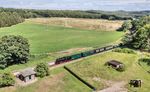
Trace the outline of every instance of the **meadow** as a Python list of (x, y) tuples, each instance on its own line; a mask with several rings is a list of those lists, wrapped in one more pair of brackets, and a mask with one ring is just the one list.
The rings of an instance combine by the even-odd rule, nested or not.
[[(81, 29), (77, 27), (72, 28), (59, 25), (43, 24), (45, 23), (41, 24), (36, 22), (31, 22), (29, 19), (24, 22), (10, 27), (0, 28), (0, 37), (4, 36), (5, 35), (20, 35), (28, 39), (30, 44), (30, 46), (31, 54), (36, 56), (35, 58), (31, 58), (29, 62), (25, 64), (21, 64), (15, 65), (10, 66), (4, 70), (0, 70), (0, 73), (9, 72), (14, 72), (29, 67), (34, 67), (39, 63), (44, 62), (46, 63), (54, 61), (58, 56), (62, 56), (64, 52), (62, 51), (66, 51), (68, 50), (74, 53), (80, 52), (80, 51), (89, 49), (103, 46), (108, 45), (114, 43), (122, 37), (124, 33), (123, 32), (111, 31), (107, 31), (103, 30), (101, 31), (85, 29)], [(90, 89), (75, 78), (66, 71), (61, 67), (62, 68), (55, 69), (51, 71), (51, 75), (48, 77), (43, 79), (39, 79), (37, 82), (26, 87), (22, 87), (18, 86), (8, 88), (0, 89), (0, 92), (8, 92), (8, 90), (11, 92), (28, 92), (37, 92), (41, 92), (41, 90), (47, 92), (76, 92), (80, 92), (84, 90), (86, 92), (91, 92), (91, 89)], [(78, 49), (83, 48), (80, 50)]]
[(35, 23), (42, 24), (53, 25), (57, 25), (70, 28), (77, 28), (89, 30), (105, 31), (114, 31), (118, 29), (123, 23), (123, 21), (119, 20), (113, 20), (97, 19), (90, 19), (74, 18), (60, 18), (56, 17), (58, 18), (43, 18), (29, 19), (28, 21)]
[[(88, 57), (81, 60), (80, 61), (69, 64), (67, 64), (67, 68), (68, 67), (83, 79), (97, 88), (97, 90), (100, 90), (108, 87), (112, 84), (116, 82), (120, 82), (121, 81), (125, 82), (124, 88), (125, 87), (128, 91), (129, 92), (149, 92), (150, 88), (149, 89), (150, 84), (149, 83), (150, 79), (149, 75), (138, 63), (139, 55), (137, 54), (129, 54), (113, 52), (107, 52), (105, 53), (104, 53)], [(50, 71), (51, 75), (45, 78), (41, 79), (40, 79), (35, 83), (32, 84), (24, 87), (18, 86), (14, 87), (10, 87), (11, 91), (8, 92), (27, 92), (28, 89), (28, 92), (41, 92), (41, 90), (45, 92), (87, 92), (91, 92), (92, 90), (82, 83), (68, 72), (63, 67), (60, 67), (53, 69)], [(112, 60), (112, 59), (117, 60), (125, 64), (126, 68), (126, 71), (122, 72), (119, 72), (114, 69), (113, 68), (104, 66), (104, 65), (107, 61)], [(128, 84), (131, 79), (141, 79), (142, 81), (142, 87), (138, 88), (134, 88), (129, 86), (129, 84)], [(0, 90), (2, 92), (6, 92), (9, 90), (6, 88)]]
[[(57, 52), (65, 51), (69, 49), (70, 51), (72, 48), (72, 53), (80, 52), (76, 49), (78, 48), (82, 50), (79, 51), (83, 51), (82, 49), (86, 50), (90, 48), (104, 46), (112, 43), (119, 39), (125, 33), (120, 32), (112, 31), (114, 32), (99, 31), (91, 30), (87, 30), (76, 28), (72, 28), (62, 27), (61, 25), (53, 26), (55, 25), (39, 24), (40, 23), (36, 22), (37, 18), (33, 23), (33, 18), (31, 23), (30, 19), (29, 19), (24, 22), (10, 27), (0, 28), (0, 37), (4, 36), (5, 35), (20, 35), (28, 39), (30, 44), (30, 51), (32, 55), (36, 55), (36, 57), (39, 57), (39, 55), (43, 55), (48, 54), (48, 57), (40, 59), (40, 58), (35, 60), (31, 60), (26, 64), (18, 65), (14, 65), (9, 67), (4, 70), (7, 72), (8, 72), (20, 69), (27, 67), (32, 67), (36, 65), (37, 63), (42, 62), (50, 62), (55, 60), (58, 56), (60, 57), (65, 53), (60, 53), (58, 54)], [(5, 72), (2, 70), (0, 70), (0, 72)]]
[(22, 86), (17, 86), (17, 85), (14, 87), (4, 88), (0, 89), (0, 92), (9, 92), (7, 91), (12, 92), (42, 92), (40, 91), (45, 92), (82, 92), (84, 90), (86, 92), (91, 92), (92, 90), (85, 85), (69, 73), (66, 71), (65, 70), (63, 67), (59, 67), (59, 68), (51, 70), (51, 75), (45, 78), (40, 79), (40, 77), (37, 82), (34, 83), (24, 87)]
[(73, 48), (92, 47), (98, 47), (106, 45), (111, 43), (119, 39), (123, 34), (122, 32), (110, 32), (100, 31), (102, 32), (97, 31), (85, 30), (77, 28), (69, 28), (58, 26), (49, 25), (34, 23), (28, 20), (25, 22), (17, 25), (11, 26), (13, 27), (1, 28), (0, 31), (0, 37), (4, 36), (5, 35), (20, 35), (28, 39), (30, 44), (31, 52), (31, 54), (36, 54), (49, 53), (61, 51)]
[[(143, 69), (138, 63), (139, 56), (136, 54), (128, 54), (113, 52), (108, 52), (103, 54), (94, 56), (84, 59), (79, 62), (78, 62), (68, 65), (69, 68), (78, 75), (85, 80), (94, 86), (99, 90), (107, 87), (110, 86), (109, 83), (118, 82), (122, 81), (126, 83), (125, 88), (127, 88), (129, 92), (149, 92), (150, 88), (150, 83), (149, 85), (150, 78), (148, 73), (143, 70)], [(126, 68), (127, 69), (123, 72), (119, 72), (114, 69), (110, 67), (105, 66), (104, 64), (110, 60), (117, 60), (125, 64)], [(128, 84), (131, 79), (140, 79), (144, 82), (142, 82), (142, 87), (140, 88), (135, 88), (129, 87), (129, 84)]]

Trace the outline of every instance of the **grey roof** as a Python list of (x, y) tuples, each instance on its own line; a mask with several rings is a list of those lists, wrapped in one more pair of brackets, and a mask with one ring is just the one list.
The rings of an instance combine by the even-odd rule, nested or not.
[(115, 60), (112, 60), (108, 62), (110, 64), (117, 65), (124, 64), (120, 62)]
[(27, 68), (29, 69), (26, 69), (20, 72), (20, 74), (24, 77), (31, 75), (33, 75), (37, 73), (31, 68)]

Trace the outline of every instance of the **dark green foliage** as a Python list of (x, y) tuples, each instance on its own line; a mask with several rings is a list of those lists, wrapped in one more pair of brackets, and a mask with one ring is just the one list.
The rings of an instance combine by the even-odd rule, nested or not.
[(6, 67), (13, 64), (22, 64), (27, 62), (29, 58), (30, 55), (29, 50), (29, 44), (27, 39), (22, 37), (23, 36), (18, 36), (8, 35), (10, 36), (5, 36), (1, 38), (0, 45), (0, 68), (4, 69)]
[(125, 32), (129, 30), (131, 27), (132, 29), (132, 26), (131, 21), (126, 21), (121, 25), (123, 26), (119, 29)]
[(0, 69), (4, 69), (7, 65), (7, 62), (5, 58), (5, 54), (4, 56), (1, 52), (0, 55)]
[(118, 52), (123, 53), (134, 54), (136, 53), (132, 50), (127, 48), (116, 48), (118, 49), (114, 49), (113, 52)]
[(150, 58), (142, 58), (138, 60), (141, 62), (143, 62), (148, 63), (146, 64), (150, 66)]
[(85, 12), (87, 12), (97, 14), (103, 14), (108, 15), (112, 15), (123, 18), (124, 16), (124, 19), (137, 18), (147, 15), (150, 15), (150, 11), (129, 11), (131, 12), (125, 11), (108, 11), (94, 10), (89, 10)]
[(150, 16), (146, 16), (139, 19), (135, 20), (134, 20), (130, 23), (132, 23), (132, 28), (130, 30), (125, 36), (122, 40), (124, 44), (133, 48), (138, 49), (150, 50)]
[(150, 50), (150, 23), (149, 25), (145, 25), (145, 26), (141, 28), (137, 31), (133, 40), (133, 44), (132, 42), (134, 48), (140, 49), (138, 48), (142, 49), (146, 49)]
[(122, 40), (123, 44), (130, 46), (132, 41), (133, 41), (133, 35), (130, 33), (126, 33), (126, 34), (123, 38)]
[(41, 63), (37, 65), (35, 69), (36, 73), (37, 76), (42, 78), (43, 77), (50, 75), (49, 74), (49, 70), (48, 65), (44, 63)]
[(15, 83), (15, 81), (12, 75), (8, 73), (3, 73), (5, 74), (1, 75), (0, 80), (0, 87), (13, 86)]
[(0, 27), (9, 27), (9, 26), (17, 24), (23, 22), (24, 20), (18, 13), (14, 12), (0, 12)]
[(104, 12), (98, 13), (100, 12), (94, 11), (88, 11), (72, 10), (42, 10), (26, 9), (21, 9), (5, 8), (0, 8), (0, 11), (3, 12), (17, 12), (21, 17), (25, 18), (29, 18), (44, 17), (62, 17), (77, 18), (83, 18), (98, 19), (102, 19), (117, 20), (122, 20), (131, 19), (131, 17), (122, 16), (118, 16), (118, 15), (114, 13), (115, 14), (108, 14)]
[(0, 12), (8, 12), (12, 13), (15, 12), (21, 16), (23, 18), (30, 18), (45, 17), (63, 17), (78, 18), (83, 18), (98, 19), (102, 19), (117, 20), (125, 20), (129, 19), (136, 18), (146, 15), (149, 15), (150, 13), (150, 11), (143, 11), (135, 12), (137, 11), (133, 12), (119, 11), (109, 12), (105, 11), (93, 10), (84, 11), (78, 10), (42, 10), (26, 9), (21, 9), (5, 8), (0, 8)]

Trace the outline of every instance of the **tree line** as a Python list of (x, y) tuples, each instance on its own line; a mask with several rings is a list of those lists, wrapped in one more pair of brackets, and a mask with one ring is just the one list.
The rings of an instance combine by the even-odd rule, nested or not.
[(126, 31), (127, 32), (123, 39), (122, 40), (124, 44), (135, 49), (139, 49), (143, 50), (150, 51), (150, 16), (143, 16), (145, 17), (141, 17), (141, 18), (126, 22), (122, 25), (122, 29)]
[(14, 12), (6, 12), (2, 11), (4, 12), (0, 12), (0, 27), (7, 27), (20, 23), (24, 21), (24, 17), (23, 19), (18, 13)]
[(77, 18), (83, 18), (98, 19), (102, 19), (117, 20), (123, 20), (130, 19), (130, 17), (116, 16), (118, 15), (113, 14), (97, 13), (89, 12), (89, 11), (73, 10), (43, 10), (27, 9), (22, 9), (6, 8), (0, 8), (1, 13), (2, 11), (7, 12), (17, 12), (21, 17), (26, 18), (30, 18), (45, 17), (62, 17)]
[(24, 21), (24, 19), (29, 18), (47, 17), (60, 17), (77, 18), (83, 18), (96, 19), (100, 19), (117, 20), (126, 20), (131, 19), (135, 17), (140, 17), (144, 15), (150, 14), (150, 12), (148, 11), (132, 12), (118, 11), (110, 12), (106, 11), (90, 10), (86, 11), (78, 10), (43, 10), (27, 9), (22, 9), (6, 8), (0, 8), (0, 27), (6, 27), (17, 24), (18, 23), (20, 23)]

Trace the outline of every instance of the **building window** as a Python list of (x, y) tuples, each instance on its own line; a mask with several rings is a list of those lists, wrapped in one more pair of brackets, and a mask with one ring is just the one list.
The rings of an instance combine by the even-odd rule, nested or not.
[(31, 79), (31, 74), (29, 77), (30, 81)]

